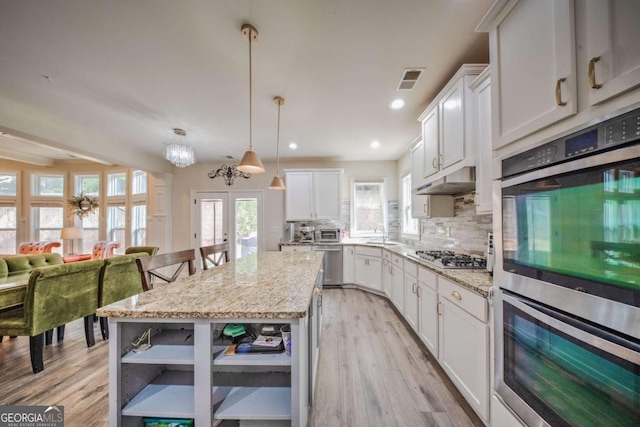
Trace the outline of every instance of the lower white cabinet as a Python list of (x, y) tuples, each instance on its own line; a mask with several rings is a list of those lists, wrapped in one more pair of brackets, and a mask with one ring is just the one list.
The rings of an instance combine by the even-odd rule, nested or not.
[(423, 267), (419, 267), (417, 297), (418, 295), (418, 335), (424, 344), (436, 359), (438, 358), (438, 304), (437, 281), (437, 275), (433, 272)]
[(392, 291), (392, 285), (393, 285), (391, 253), (387, 250), (383, 251), (382, 264), (382, 289), (384, 293), (387, 298), (391, 299)]
[(391, 288), (391, 298), (392, 302), (396, 307), (400, 313), (404, 316), (404, 272), (402, 267), (398, 265), (391, 263), (391, 275), (392, 281)]
[(343, 284), (356, 284), (355, 275), (355, 262), (356, 258), (355, 251), (355, 246), (349, 246), (345, 245), (343, 248)]
[(356, 251), (355, 268), (356, 284), (368, 288), (378, 291), (382, 291), (381, 265), (382, 267), (381, 257), (382, 253), (380, 248), (376, 248), (357, 246)]
[(439, 299), (439, 363), (465, 398), (470, 405), (483, 421), (487, 422), (489, 413), (489, 334), (487, 302), (485, 298), (446, 279), (438, 277)]
[(405, 260), (404, 265), (404, 317), (408, 324), (412, 327), (414, 331), (418, 332), (418, 304), (419, 306), (418, 297), (418, 281), (417, 274), (418, 272), (416, 264)]
[(283, 245), (279, 248), (281, 252), (308, 252), (312, 251), (312, 246), (310, 245)]

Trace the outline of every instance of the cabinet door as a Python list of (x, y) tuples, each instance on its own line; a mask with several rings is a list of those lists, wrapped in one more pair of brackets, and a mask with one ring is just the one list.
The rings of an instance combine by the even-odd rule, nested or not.
[(418, 330), (418, 303), (417, 290), (418, 284), (417, 278), (405, 272), (404, 277), (404, 317), (408, 324), (417, 332)]
[(438, 108), (436, 104), (426, 115), (423, 120), (423, 148), (424, 152), (423, 175), (424, 178), (428, 177), (438, 172), (440, 159), (439, 158), (439, 135), (438, 112)]
[(368, 272), (368, 277), (369, 287), (375, 290), (382, 291), (382, 266), (380, 258), (368, 258), (368, 266), (367, 264)]
[(355, 284), (355, 250), (353, 246), (343, 246), (343, 284)]
[(391, 269), (391, 264), (388, 260), (384, 259), (382, 261), (382, 289), (385, 294), (387, 298), (391, 299), (392, 282)]
[(492, 213), (493, 208), (492, 197), (492, 155), (491, 132), (491, 104), (490, 81), (488, 77), (475, 89), (475, 94), (477, 102), (477, 146), (476, 187), (475, 201), (477, 214), (483, 214)]
[(435, 358), (438, 359), (438, 314), (437, 309), (438, 304), (437, 283), (437, 276), (433, 273), (420, 268), (419, 276), (418, 297), (419, 306), (418, 315), (418, 334), (420, 338)]
[(411, 151), (411, 179), (412, 189), (415, 189), (425, 184), (425, 180), (423, 176), (424, 170), (424, 146), (421, 140)]
[(595, 105), (640, 85), (640, 2), (636, 0), (587, 0), (587, 23), (586, 27), (587, 39), (589, 94), (590, 105)]
[(440, 170), (448, 167), (464, 159), (464, 127), (463, 104), (464, 79), (460, 79), (460, 81), (455, 85), (445, 94), (440, 102), (441, 126), (439, 149), (440, 153)]
[(340, 220), (340, 206), (341, 202), (340, 193), (340, 181), (341, 173), (337, 172), (313, 172), (313, 179), (314, 205), (313, 217), (316, 219), (323, 219)]
[(488, 357), (489, 334), (487, 325), (471, 315), (446, 298), (440, 295), (439, 340), (439, 362), (445, 371), (472, 407), (484, 421), (488, 421), (489, 389), (489, 368)]
[(286, 217), (286, 221), (301, 220), (308, 220), (313, 218), (313, 189), (312, 180), (313, 176), (312, 172), (286, 172), (286, 189), (285, 193)]
[(360, 286), (370, 287), (369, 286), (367, 281), (368, 279), (367, 261), (367, 257), (362, 255), (356, 255), (355, 260), (355, 283)]
[(396, 266), (392, 265), (392, 301), (398, 310), (404, 315), (404, 271)]
[(491, 61), (497, 74), (492, 89), (493, 105), (497, 113), (493, 119), (494, 133), (494, 149), (498, 148), (575, 114), (577, 110), (575, 54), (574, 7), (573, 0), (519, 0), (492, 32), (491, 47)]

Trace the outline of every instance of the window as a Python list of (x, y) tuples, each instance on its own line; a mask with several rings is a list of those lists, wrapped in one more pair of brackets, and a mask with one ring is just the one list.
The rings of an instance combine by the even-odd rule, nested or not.
[(17, 178), (16, 173), (0, 172), (0, 196), (17, 196)]
[(100, 178), (97, 174), (95, 175), (75, 175), (75, 194), (83, 193), (87, 195), (95, 197), (99, 196), (100, 182)]
[[(64, 208), (61, 206), (55, 206), (37, 205), (32, 207), (32, 216), (34, 236), (34, 241), (60, 241), (61, 231), (63, 226), (64, 216)], [(61, 247), (53, 248), (53, 252), (61, 252)]]
[(120, 248), (115, 251), (117, 253), (124, 253), (124, 248), (126, 240), (126, 207), (123, 203), (122, 205), (111, 205), (107, 206), (107, 227), (106, 240), (120, 242), (121, 244)]
[(402, 217), (402, 233), (416, 235), (418, 234), (418, 219), (412, 218), (412, 212), (411, 173), (401, 179), (402, 189), (402, 209), (401, 213)]
[(16, 212), (17, 210), (15, 206), (0, 206), (0, 254), (15, 254), (17, 245), (16, 238), (17, 234), (16, 221)]
[(81, 220), (81, 228), (83, 229), (82, 240), (82, 253), (86, 254), (88, 253), (92, 253), (94, 245), (100, 240), (99, 235), (99, 207), (93, 213), (86, 217)]
[(122, 196), (126, 195), (126, 172), (119, 173), (107, 174), (107, 196)]
[(32, 174), (31, 184), (32, 184), (31, 192), (32, 196), (62, 197), (64, 194), (64, 176), (59, 174)]
[(146, 243), (146, 204), (136, 204), (132, 206), (131, 218), (131, 246), (144, 246)]
[(137, 194), (146, 194), (147, 190), (147, 174), (145, 171), (137, 170), (132, 172), (132, 194), (136, 195)]
[(386, 195), (384, 185), (384, 178), (369, 180), (358, 180), (352, 179), (351, 235), (360, 235), (373, 234), (379, 225), (384, 225), (386, 230)]

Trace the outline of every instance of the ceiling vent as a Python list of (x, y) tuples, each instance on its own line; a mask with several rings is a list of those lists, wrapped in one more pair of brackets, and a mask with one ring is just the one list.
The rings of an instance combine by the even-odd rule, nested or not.
[(414, 87), (421, 75), (425, 68), (412, 68), (403, 70), (402, 76), (397, 88), (397, 90), (413, 90)]

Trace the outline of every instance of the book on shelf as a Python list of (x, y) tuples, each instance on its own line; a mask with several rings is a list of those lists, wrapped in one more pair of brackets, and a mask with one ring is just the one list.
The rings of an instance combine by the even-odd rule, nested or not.
[(271, 336), (259, 335), (252, 344), (253, 346), (270, 347), (279, 347), (282, 341), (282, 337), (275, 336)]

